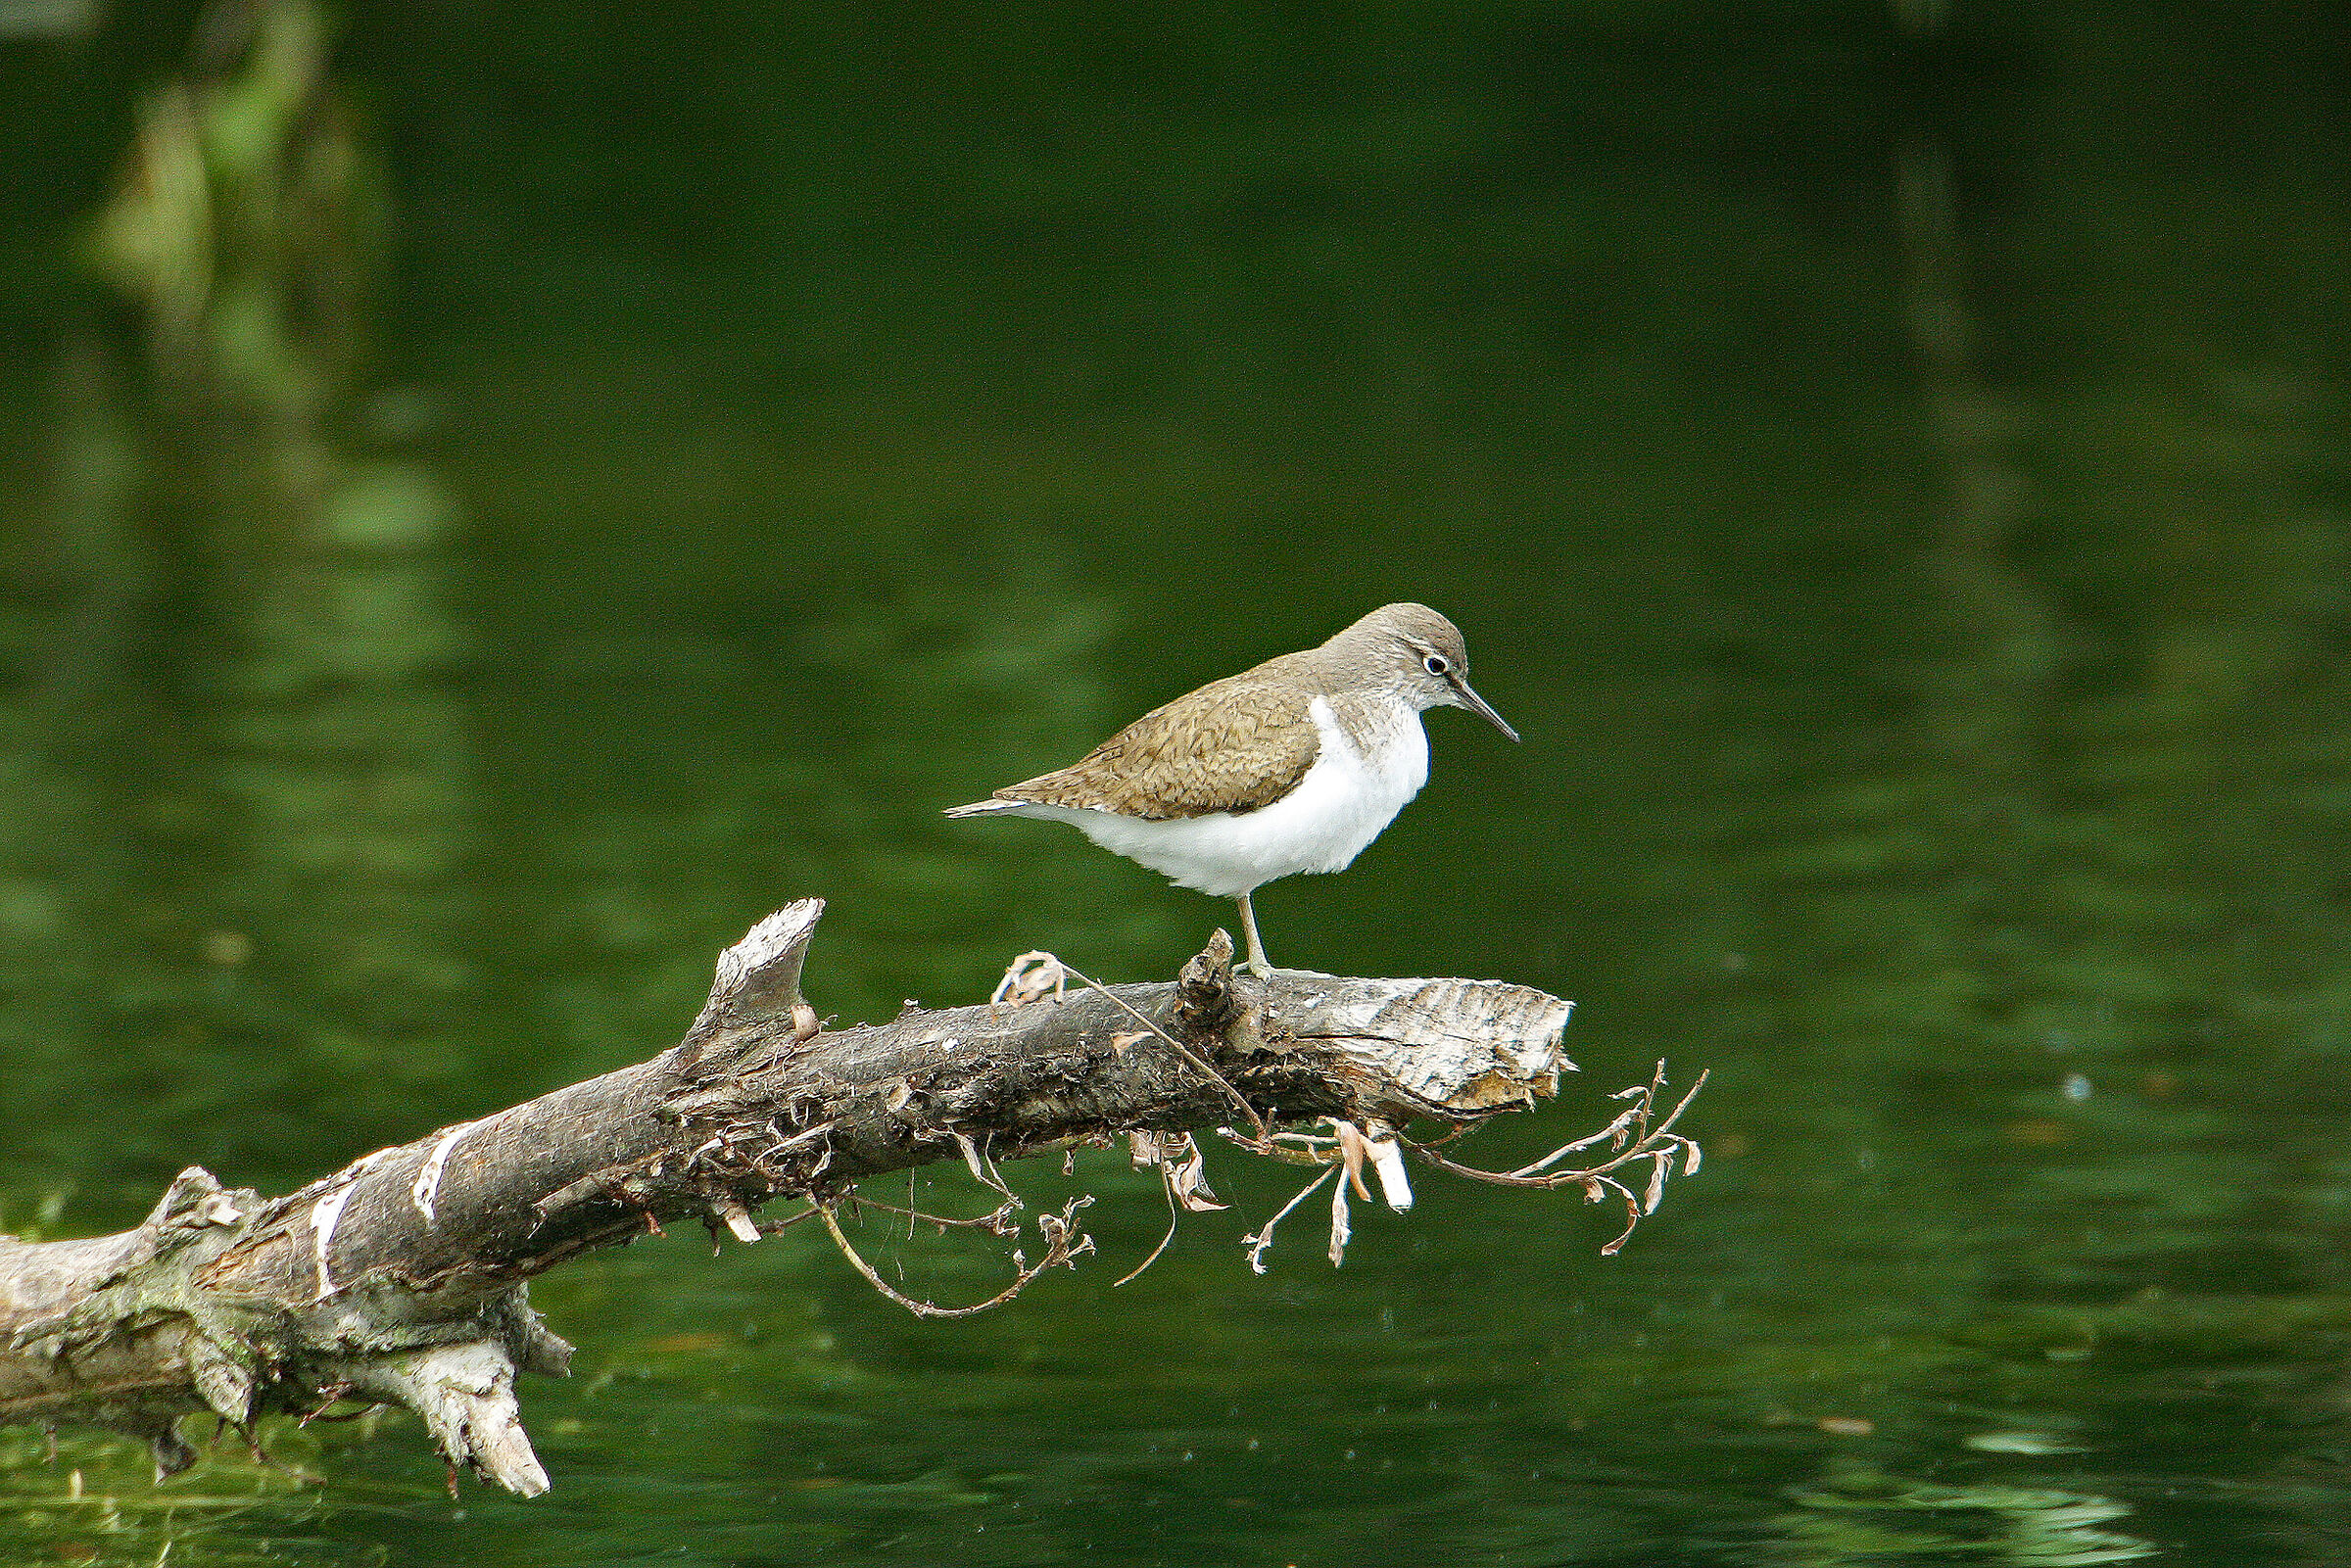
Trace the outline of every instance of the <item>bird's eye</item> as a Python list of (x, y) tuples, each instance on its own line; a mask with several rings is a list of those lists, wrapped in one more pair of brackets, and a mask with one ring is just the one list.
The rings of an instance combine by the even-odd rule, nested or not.
[(1429, 674), (1441, 677), (1447, 675), (1450, 670), (1449, 662), (1442, 655), (1430, 654), (1423, 661), (1424, 668)]

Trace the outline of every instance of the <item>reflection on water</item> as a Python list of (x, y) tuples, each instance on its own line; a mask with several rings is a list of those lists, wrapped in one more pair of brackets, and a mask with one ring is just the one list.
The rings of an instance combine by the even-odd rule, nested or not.
[[(2351, 717), (2343, 633), (2345, 436), (2332, 164), (2288, 96), (2259, 96), (2202, 151), (2247, 177), (2184, 178), (2127, 92), (2205, 54), (2153, 36), (1938, 34), (1977, 108), (1882, 127), (1864, 86), (1785, 39), (1515, 34), (1419, 98), (1283, 89), (1349, 49), (1266, 39), (1213, 69), (1258, 75), (1266, 119), (1215, 120), (1142, 40), (1116, 108), (1128, 176), (1050, 137), (970, 158), (959, 103), (848, 92), (959, 61), (837, 51), (791, 95), (747, 64), (702, 124), (632, 144), (619, 172), (654, 206), (589, 237), (456, 202), (504, 121), (446, 47), (373, 78), (422, 195), (381, 358), (367, 368), (373, 154), (286, 7), (258, 6), (144, 110), (104, 227), (141, 325), (63, 305), (0, 384), (19, 443), (1, 455), (0, 807), (0, 1223), (51, 1235), (122, 1221), (190, 1160), (264, 1186), (660, 1048), (696, 1011), (716, 950), (791, 896), (830, 898), (809, 987), (847, 1020), (984, 995), (1010, 954), (1044, 944), (1095, 974), (1167, 974), (1227, 912), (1064, 835), (958, 832), (936, 811), (1081, 751), (1123, 717), (1405, 596), (1447, 608), (1480, 648), (1480, 685), (1529, 736), (1508, 754), (1434, 715), (1430, 787), (1350, 873), (1268, 889), (1287, 953), (1339, 972), (1502, 974), (1579, 1000), (1569, 1043), (1593, 1085), (1713, 1069), (1694, 1120), (1710, 1160), (1615, 1260), (1605, 1213), (1432, 1183), (1410, 1217), (1365, 1214), (1343, 1271), (1289, 1255), (1257, 1280), (1236, 1245), (1292, 1188), (1236, 1163), (1152, 1272), (1114, 1292), (1165, 1224), (1155, 1184), (1112, 1160), (1024, 1177), (1032, 1205), (1094, 1190), (1101, 1263), (969, 1324), (914, 1324), (797, 1235), (715, 1260), (680, 1239), (559, 1270), (534, 1297), (582, 1351), (578, 1378), (525, 1391), (555, 1495), (457, 1499), (404, 1421), (272, 1434), (273, 1470), (229, 1450), (158, 1492), (131, 1446), (0, 1434), (8, 1556), (171, 1562), (1426, 1562), (2336, 1561), (2351, 1532), (2337, 1363), (2351, 1327), (2342, 1264)], [(917, 1294), (984, 1294), (999, 1262), (880, 1230), (859, 1246)], [(615, 158), (585, 96), (526, 134), (551, 169)], [(1638, 119), (1696, 125), (1651, 67), (1680, 49), (1708, 64), (1695, 151)], [(662, 254), (660, 204), (680, 181), (733, 228)], [(267, 192), (311, 215), (282, 255), (236, 214)], [(1548, 1147), (1558, 1112), (1479, 1135), (1483, 1163)], [(221, 114), (270, 156), (213, 168), (200, 151)], [(633, 74), (585, 55), (558, 75), (623, 94)], [(954, 245), (890, 226), (917, 188)], [(945, 1170), (922, 1178), (926, 1208), (974, 1198)]]
[(69, 344), (42, 421), (58, 460), (24, 552), (26, 589), (13, 625), (28, 678), (18, 719), (27, 864), (58, 868), (29, 881), (10, 967), (45, 1005), (38, 1053), (8, 1086), (43, 1182), (92, 1180), (120, 1203), (130, 1186), (194, 1160), (312, 1159), (360, 1136), (404, 1136), (416, 1095), (448, 1095), (471, 1068), (439, 1044), (473, 1007), (474, 757), (450, 683), (469, 635), (454, 618), (444, 557), (454, 505), (427, 466), (364, 451), (346, 418), (382, 217), (370, 159), (324, 70), (323, 22), (308, 0), (256, 0), (212, 8), (187, 67), (142, 101), (132, 152), (82, 248), (137, 309), (137, 349), (117, 354), (86, 332)]
[(2086, 1494), (1996, 1485), (1943, 1486), (1901, 1483), (1863, 1465), (1840, 1465), (1825, 1486), (1798, 1490), (1791, 1496), (1798, 1508), (1773, 1521), (1785, 1538), (1758, 1560), (1817, 1567), (1949, 1555), (2000, 1563), (2064, 1568), (2135, 1559), (2156, 1553), (2154, 1544), (2106, 1527), (2132, 1511), (2127, 1504)]

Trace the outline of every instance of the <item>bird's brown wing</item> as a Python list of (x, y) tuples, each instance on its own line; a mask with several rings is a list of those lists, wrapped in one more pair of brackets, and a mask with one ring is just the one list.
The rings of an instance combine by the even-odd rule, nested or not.
[(1268, 678), (1266, 666), (1207, 685), (1139, 718), (1073, 765), (994, 791), (994, 798), (1059, 806), (1095, 807), (1145, 820), (1185, 819), (1218, 812), (1246, 813), (1288, 795), (1319, 757), (1321, 739), (1310, 711), (1311, 695), (1292, 683)]

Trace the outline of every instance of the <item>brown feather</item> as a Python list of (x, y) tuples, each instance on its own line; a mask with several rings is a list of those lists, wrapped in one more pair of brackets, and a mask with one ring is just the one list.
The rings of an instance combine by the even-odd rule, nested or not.
[(1098, 808), (1144, 820), (1185, 819), (1221, 812), (1241, 814), (1271, 804), (1291, 791), (1319, 755), (1320, 738), (1309, 709), (1317, 684), (1294, 679), (1299, 663), (1311, 663), (1319, 649), (1280, 656), (1241, 674), (1216, 681), (1151, 711), (1068, 767), (994, 791), (994, 799), (1060, 806)]

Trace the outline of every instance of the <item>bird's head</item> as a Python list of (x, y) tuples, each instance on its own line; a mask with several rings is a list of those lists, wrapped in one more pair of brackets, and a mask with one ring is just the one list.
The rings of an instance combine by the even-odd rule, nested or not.
[(1443, 615), (1421, 604), (1406, 602), (1382, 606), (1335, 636), (1324, 647), (1372, 683), (1392, 690), (1419, 712), (1442, 704), (1463, 708), (1481, 716), (1515, 742), (1519, 735), (1468, 686), (1465, 645), (1459, 630)]

